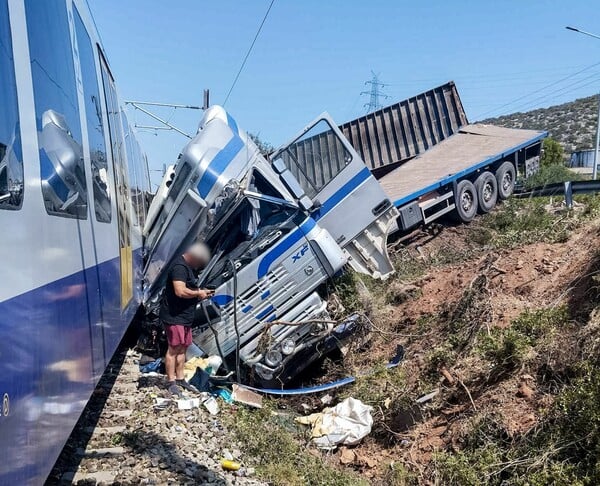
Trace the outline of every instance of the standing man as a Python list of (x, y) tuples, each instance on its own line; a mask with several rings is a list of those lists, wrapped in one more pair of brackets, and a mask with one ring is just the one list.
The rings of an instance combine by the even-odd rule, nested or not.
[(168, 383), (167, 384), (168, 391), (175, 396), (182, 396), (181, 388), (190, 391), (195, 391), (184, 379), (184, 369), (186, 349), (192, 342), (192, 332), (191, 328), (194, 318), (195, 308), (199, 300), (206, 299), (213, 295), (214, 291), (196, 288), (199, 271), (210, 262), (210, 251), (204, 243), (195, 243), (182, 255), (173, 262), (168, 272), (165, 292), (160, 311), (160, 318), (165, 327), (168, 344), (165, 362)]

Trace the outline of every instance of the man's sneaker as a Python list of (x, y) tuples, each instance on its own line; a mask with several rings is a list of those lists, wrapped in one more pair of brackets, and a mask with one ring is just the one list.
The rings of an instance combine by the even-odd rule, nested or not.
[(176, 382), (168, 382), (167, 387), (168, 392), (170, 393), (172, 397), (181, 398), (183, 395), (181, 390), (177, 384)]
[(195, 387), (184, 380), (177, 380), (176, 384), (184, 390), (189, 392), (198, 393), (198, 391)]

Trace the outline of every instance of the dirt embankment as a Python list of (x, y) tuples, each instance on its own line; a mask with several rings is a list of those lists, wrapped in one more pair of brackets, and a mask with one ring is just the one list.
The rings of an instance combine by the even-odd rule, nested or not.
[[(345, 468), (352, 468), (371, 483), (392, 484), (443, 484), (436, 474), (437, 453), (453, 454), (463, 448), (476, 427), (491, 422), (509, 440), (531, 434), (554, 401), (557, 392), (556, 377), (569, 360), (577, 359), (576, 347), (582, 325), (586, 324), (595, 305), (595, 277), (600, 268), (596, 243), (599, 239), (598, 221), (592, 217), (568, 216), (576, 218), (561, 229), (556, 229), (566, 217), (554, 213), (547, 229), (558, 232), (537, 242), (520, 244), (518, 232), (511, 245), (495, 244), (488, 236), (481, 242), (481, 231), (488, 231), (486, 220), (467, 226), (451, 227), (422, 234), (396, 250), (398, 275), (388, 283), (380, 284), (358, 279), (358, 299), (375, 325), (374, 337), (369, 345), (346, 360), (350, 367), (363, 369), (393, 355), (399, 344), (406, 350), (405, 362), (397, 372), (362, 380), (354, 387), (334, 397), (357, 396), (375, 407), (375, 425), (372, 434), (350, 454), (343, 450), (325, 460), (343, 463)], [(418, 406), (415, 400), (429, 394)]]

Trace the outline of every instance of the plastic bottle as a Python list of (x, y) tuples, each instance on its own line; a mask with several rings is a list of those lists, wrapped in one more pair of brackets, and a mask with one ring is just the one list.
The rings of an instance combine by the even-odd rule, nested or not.
[(224, 459), (222, 460), (221, 461), (221, 465), (223, 469), (230, 471), (238, 471), (241, 467), (241, 465), (237, 462), (236, 462), (232, 460)]

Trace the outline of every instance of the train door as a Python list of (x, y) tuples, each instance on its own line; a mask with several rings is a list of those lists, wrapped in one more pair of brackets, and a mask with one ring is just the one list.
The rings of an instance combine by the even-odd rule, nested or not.
[(108, 183), (108, 169), (104, 125), (99, 99), (100, 91), (94, 46), (76, 5), (71, 5), (68, 11), (68, 17), (73, 39), (77, 88), (82, 98), (79, 111), (84, 115), (82, 127), (87, 144), (82, 147), (88, 189), (89, 205), (89, 213), (84, 225), (91, 238), (82, 248), (86, 255), (85, 274), (90, 332), (93, 373), (94, 384), (98, 382), (113, 351), (107, 349), (106, 323), (111, 320), (110, 312), (111, 274), (105, 262), (110, 259), (114, 251), (110, 235), (114, 233), (111, 223), (112, 210), (111, 203), (111, 189)]
[(114, 179), (114, 184), (116, 191), (116, 200), (119, 246), (121, 301), (121, 310), (125, 311), (133, 297), (133, 263), (131, 234), (130, 193), (125, 152), (123, 130), (121, 123), (120, 111), (114, 81), (106, 63), (101, 54), (101, 71), (108, 114), (109, 136), (110, 134)]

